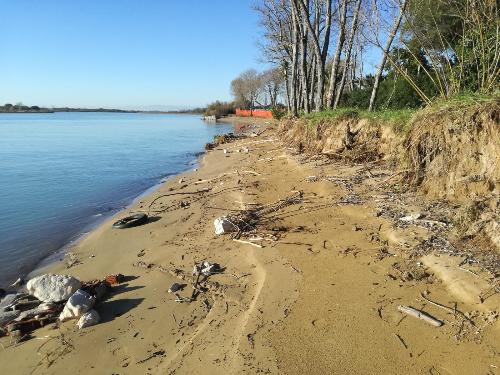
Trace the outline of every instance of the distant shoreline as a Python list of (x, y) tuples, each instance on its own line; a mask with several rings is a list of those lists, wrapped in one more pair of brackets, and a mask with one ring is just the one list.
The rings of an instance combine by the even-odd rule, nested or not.
[(152, 111), (130, 110), (108, 109), (76, 109), (70, 108), (68, 109), (60, 109), (28, 110), (10, 111), (0, 110), (0, 114), (27, 114), (50, 113), (73, 112), (86, 113), (84, 112), (95, 113), (129, 113), (152, 114), (172, 114), (195, 115), (202, 115), (202, 112), (182, 111)]

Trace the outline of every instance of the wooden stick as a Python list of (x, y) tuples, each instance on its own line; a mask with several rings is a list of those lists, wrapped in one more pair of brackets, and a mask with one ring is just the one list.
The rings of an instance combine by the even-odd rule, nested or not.
[(454, 314), (456, 316), (457, 312), (458, 313), (466, 320), (474, 326), (476, 324), (461, 311), (456, 309), (456, 303), (454, 309), (449, 307), (433, 301), (428, 298), (422, 293), (421, 292), (421, 297), (426, 301), (431, 304), (437, 307), (439, 307)]
[(394, 334), (395, 336), (405, 348), (406, 349), (408, 349), (408, 346), (407, 345), (403, 339), (399, 334)]
[[(190, 298), (190, 301), (194, 301), (195, 294), (198, 290), (198, 286), (199, 280), (201, 273), (200, 269), (199, 271), (197, 264), (196, 266), (197, 270), (197, 276), (195, 282), (193, 286), (193, 290), (192, 294)], [(200, 263), (203, 264), (203, 261)]]
[(428, 323), (436, 327), (440, 327), (444, 324), (443, 322), (435, 318), (424, 312), (408, 306), (400, 305), (399, 304), (398, 309), (399, 311), (406, 314), (417, 318), (423, 320)]
[(251, 170), (247, 170), (245, 171), (241, 171), (241, 173), (247, 173), (252, 174), (256, 176), (260, 176), (261, 174)]
[(263, 248), (264, 246), (248, 241), (238, 239), (234, 239), (232, 240), (240, 243), (248, 244), (259, 248)]

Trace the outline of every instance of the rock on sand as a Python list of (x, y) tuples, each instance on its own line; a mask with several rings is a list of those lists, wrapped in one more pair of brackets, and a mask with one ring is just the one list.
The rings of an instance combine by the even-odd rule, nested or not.
[(81, 282), (75, 278), (67, 275), (46, 274), (32, 279), (27, 283), (27, 289), (29, 294), (34, 296), (42, 302), (60, 302), (66, 300), (82, 286)]

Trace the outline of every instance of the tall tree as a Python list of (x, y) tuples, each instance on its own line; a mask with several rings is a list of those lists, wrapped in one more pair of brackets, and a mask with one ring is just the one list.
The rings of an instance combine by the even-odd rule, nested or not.
[(337, 82), (338, 68), (339, 68), (340, 58), (343, 48), (345, 40), (345, 28), (347, 12), (347, 0), (339, 0), (338, 19), (338, 35), (335, 53), (331, 69), (329, 86), (327, 96), (327, 107), (332, 109), (334, 102), (335, 94)]
[(359, 15), (362, 0), (356, 0), (356, 3), (352, 21), (351, 26), (348, 45), (347, 45), (342, 76), (336, 95), (334, 103), (334, 109), (338, 106), (340, 99), (342, 93), (346, 82), (347, 77), (350, 67), (351, 56), (353, 45), (355, 38), (357, 30), (358, 25)]
[(394, 20), (393, 25), (389, 33), (385, 46), (382, 50), (382, 54), (380, 62), (375, 77), (375, 79), (370, 98), (369, 107), (369, 111), (372, 111), (373, 109), (379, 87), (381, 77), (387, 60), (388, 54), (392, 44), (401, 24), (402, 19), (406, 9), (408, 0), (402, 0), (402, 3), (398, 5), (399, 10)]

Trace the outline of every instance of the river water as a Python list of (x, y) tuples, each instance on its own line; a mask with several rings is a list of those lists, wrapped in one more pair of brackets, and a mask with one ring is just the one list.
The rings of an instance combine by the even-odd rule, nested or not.
[(230, 125), (204, 123), (197, 115), (161, 115), (117, 113), (49, 113), (45, 114), (0, 114), (0, 287), (5, 287), (18, 277), (25, 275), (35, 267), (41, 260), (54, 253), (110, 215), (123, 208), (139, 195), (159, 183), (161, 179), (195, 167), (197, 153), (201, 152), (205, 143), (211, 140), (214, 135), (232, 131)]

